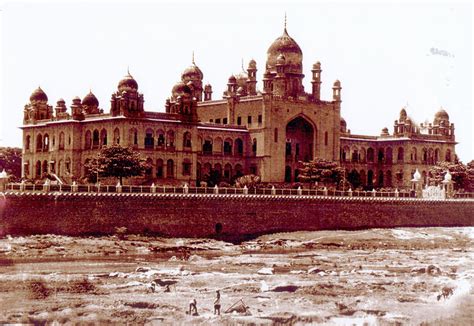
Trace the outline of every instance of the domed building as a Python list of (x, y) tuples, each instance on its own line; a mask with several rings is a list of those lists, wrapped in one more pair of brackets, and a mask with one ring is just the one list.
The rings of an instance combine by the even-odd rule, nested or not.
[(402, 109), (391, 133), (388, 128), (381, 126), (382, 132), (376, 136), (351, 134), (348, 122), (341, 117), (342, 101), (342, 83), (338, 80), (331, 83), (332, 97), (321, 99), (322, 63), (313, 59), (309, 76), (312, 90), (306, 92), (303, 85), (304, 78), (303, 53), (301, 47), (289, 34), (285, 25), (282, 33), (269, 45), (261, 79), (261, 89), (257, 88), (258, 63), (253, 59), (238, 73), (229, 75), (222, 98), (214, 99), (211, 83), (203, 85), (204, 74), (194, 61), (176, 78), (180, 81), (172, 86), (163, 112), (146, 110), (144, 94), (139, 93), (138, 81), (128, 72), (118, 83), (110, 98), (110, 109), (99, 109), (99, 100), (91, 91), (82, 99), (76, 96), (68, 107), (63, 99), (58, 100), (54, 110), (48, 103), (48, 95), (40, 88), (34, 90), (24, 108), (23, 131), (23, 177), (27, 179), (39, 179), (52, 174), (65, 183), (84, 182), (90, 174), (86, 164), (96, 156), (102, 147), (115, 144), (134, 148), (148, 164), (145, 176), (126, 180), (130, 184), (198, 185), (203, 181), (212, 186), (221, 182), (232, 183), (238, 177), (245, 174), (258, 174), (263, 182), (298, 182), (302, 162), (320, 158), (339, 162), (348, 171), (353, 187), (366, 189), (390, 187), (408, 188), (416, 168), (420, 171), (420, 177), (426, 182), (428, 168), (440, 160), (452, 161), (455, 155), (454, 125), (443, 108), (435, 114), (433, 122), (417, 123), (407, 115), (407, 108)]

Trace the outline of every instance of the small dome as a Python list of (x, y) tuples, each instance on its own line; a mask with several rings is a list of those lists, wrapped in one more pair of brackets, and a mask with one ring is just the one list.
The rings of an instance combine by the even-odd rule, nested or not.
[(347, 124), (344, 118), (341, 117), (340, 120), (341, 127), (342, 125), (346, 126)]
[(60, 100), (59, 98), (57, 102), (58, 104), (65, 103), (65, 100), (63, 98), (60, 98)]
[(183, 82), (179, 82), (173, 87), (172, 91), (172, 95), (176, 98), (184, 96), (190, 96), (192, 92), (190, 88)]
[(406, 108), (402, 108), (400, 112), (399, 119), (400, 122), (402, 122), (406, 120), (407, 118), (407, 113), (405, 109)]
[(74, 102), (78, 102), (81, 103), (81, 101), (80, 97), (76, 96), (75, 96), (72, 101)]
[(31, 94), (30, 98), (30, 102), (38, 101), (47, 102), (48, 100), (48, 98), (44, 91), (39, 87)]
[(228, 83), (231, 84), (235, 84), (236, 82), (237, 81), (235, 76), (233, 75), (231, 75), (228, 80)]
[(443, 120), (445, 121), (449, 121), (449, 116), (447, 112), (443, 109), (442, 108), (437, 112), (436, 112), (434, 120), (434, 124), (439, 124), (439, 122)]
[(205, 88), (212, 88), (211, 84), (209, 83), (208, 82), (205, 86)]
[(340, 87), (341, 86), (341, 82), (338, 80), (336, 80), (333, 85), (335, 86), (333, 87)]
[(277, 56), (276, 64), (279, 65), (284, 65), (286, 61), (285, 56), (283, 54), (279, 54), (278, 58)]
[(256, 67), (256, 61), (253, 59), (252, 59), (249, 61), (248, 68), (255, 69)]
[(82, 101), (83, 106), (84, 105), (91, 106), (99, 106), (99, 102), (95, 95), (90, 91), (84, 98)]
[(321, 68), (321, 64), (318, 60), (317, 62), (313, 64), (313, 69), (317, 70)]
[(129, 72), (128, 72), (126, 76), (121, 80), (120, 81), (118, 85), (118, 89), (119, 91), (138, 90), (138, 85), (136, 81), (131, 75)]
[(195, 65), (194, 61), (193, 64), (184, 70), (181, 77), (182, 79), (182, 81), (197, 80), (202, 80), (203, 78), (203, 74), (199, 67)]

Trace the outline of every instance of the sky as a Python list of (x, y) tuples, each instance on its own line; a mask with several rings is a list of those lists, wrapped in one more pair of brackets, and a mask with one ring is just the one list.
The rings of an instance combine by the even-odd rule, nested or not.
[(332, 100), (332, 83), (339, 78), (342, 86), (342, 114), (353, 134), (379, 135), (382, 128), (387, 127), (391, 133), (401, 107), (406, 107), (409, 116), (418, 123), (433, 120), (434, 114), (443, 106), (455, 126), (457, 155), (466, 163), (474, 158), (472, 91), (472, 8), (471, 3), (427, 2), (312, 2), (244, 1), (234, 2), (202, 1), (154, 2), (97, 0), (93, 1), (5, 1), (0, 4), (1, 35), (0, 146), (21, 146), (21, 129), (24, 105), (28, 103), (30, 94), (40, 85), (48, 96), (50, 105), (54, 107), (58, 98), (64, 98), (68, 109), (74, 96), (84, 97), (91, 89), (105, 112), (109, 112), (111, 94), (116, 91), (118, 82), (129, 70), (139, 84), (139, 91), (144, 94), (146, 110), (163, 112), (165, 101), (184, 69), (190, 65), (193, 51), (196, 63), (204, 73), (204, 82), (213, 85), (213, 99), (221, 99), (229, 76), (240, 72), (251, 58), (257, 61), (257, 87), (261, 89), (267, 49), (283, 32), (285, 12), (288, 32), (303, 50), (304, 85), (307, 92), (311, 90), (311, 65), (318, 60), (323, 67), (321, 99)]

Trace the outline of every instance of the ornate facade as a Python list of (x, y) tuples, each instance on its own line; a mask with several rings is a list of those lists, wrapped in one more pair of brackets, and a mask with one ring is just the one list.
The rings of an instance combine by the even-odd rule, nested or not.
[(351, 135), (341, 117), (341, 83), (337, 80), (332, 84), (333, 95), (331, 100), (320, 99), (322, 72), (320, 61), (313, 64), (311, 71), (311, 91), (306, 93), (303, 83), (303, 54), (298, 44), (289, 35), (285, 26), (284, 33), (269, 46), (263, 77), (263, 90), (257, 90), (257, 63), (251, 59), (245, 72), (230, 76), (222, 99), (213, 100), (212, 85), (203, 85), (203, 73), (194, 61), (182, 74), (180, 82), (175, 85), (165, 104), (165, 113), (144, 110), (144, 95), (138, 92), (138, 82), (128, 73), (119, 83), (116, 92), (112, 94), (109, 113), (100, 108), (98, 99), (91, 92), (82, 99), (73, 98), (69, 113), (63, 99), (58, 100), (54, 109), (48, 103), (48, 97), (40, 87), (34, 91), (24, 109), (23, 134), (23, 177), (37, 180), (47, 173), (56, 175), (68, 183), (74, 178), (81, 179), (86, 173), (84, 166), (103, 146), (114, 144), (134, 147), (149, 163), (144, 182), (167, 183), (194, 183), (211, 174), (223, 181), (230, 182), (239, 175), (251, 173), (261, 175), (263, 182), (292, 182), (298, 180), (298, 162), (311, 160), (317, 157), (340, 162), (350, 171), (352, 177), (358, 177), (362, 186), (408, 186), (415, 168), (426, 173), (428, 166), (439, 160), (451, 160), (454, 156), (454, 127), (444, 109), (438, 112), (432, 125), (417, 125), (408, 118), (403, 109), (391, 135), (385, 127), (380, 137)]

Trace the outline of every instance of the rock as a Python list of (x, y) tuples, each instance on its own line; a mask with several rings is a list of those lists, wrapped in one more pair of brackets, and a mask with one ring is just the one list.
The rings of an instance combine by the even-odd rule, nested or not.
[(429, 265), (426, 270), (426, 273), (432, 275), (437, 275), (441, 274), (441, 272), (440, 268), (434, 265)]
[(317, 267), (312, 267), (314, 268), (310, 268), (307, 273), (310, 274), (317, 274), (321, 272), (325, 272), (323, 270)]
[(261, 292), (265, 292), (269, 290), (269, 288), (268, 284), (264, 281), (262, 279), (260, 289)]
[(271, 291), (276, 292), (295, 292), (299, 287), (300, 286), (290, 285), (285, 285), (283, 286), (278, 286), (272, 289)]
[(273, 275), (273, 273), (274, 269), (271, 267), (264, 267), (266, 268), (262, 268), (256, 272), (259, 274), (262, 275)]
[(302, 274), (306, 273), (305, 271), (301, 270), (293, 270), (289, 272), (291, 273), (289, 274)]
[(426, 271), (427, 270), (423, 267), (415, 267), (411, 269), (411, 273), (413, 273), (424, 274)]
[(135, 271), (136, 272), (146, 272), (150, 271), (150, 268), (148, 267), (137, 267)]

